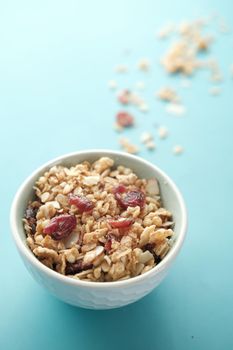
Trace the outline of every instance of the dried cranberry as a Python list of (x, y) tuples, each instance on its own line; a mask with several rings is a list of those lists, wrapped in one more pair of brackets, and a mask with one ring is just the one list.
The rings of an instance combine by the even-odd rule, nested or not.
[(112, 249), (112, 239), (110, 238), (108, 238), (104, 246), (104, 247), (107, 253), (108, 252)]
[(65, 274), (68, 275), (73, 275), (82, 271), (89, 269), (93, 267), (93, 265), (84, 265), (82, 261), (83, 260), (77, 260), (76, 262), (72, 263), (67, 262), (66, 265)]
[(60, 240), (66, 237), (72, 232), (76, 225), (76, 217), (73, 215), (68, 214), (64, 214), (53, 218), (48, 225), (44, 228), (43, 233), (51, 235), (52, 238), (56, 240)]
[(130, 207), (134, 207), (139, 206), (142, 208), (144, 206), (145, 202), (145, 195), (142, 191), (138, 190), (132, 190), (134, 191), (129, 191), (124, 195), (123, 193), (123, 195), (118, 192), (115, 192), (115, 197), (120, 206), (126, 209), (130, 206)]
[(128, 228), (130, 226), (134, 223), (134, 220), (132, 219), (121, 218), (119, 217), (118, 219), (114, 220), (109, 220), (109, 224), (114, 228)]
[(115, 194), (119, 193), (123, 193), (126, 192), (126, 188), (123, 184), (119, 184), (119, 185), (113, 188), (113, 193)]
[(115, 230), (109, 231), (106, 237), (106, 242), (104, 246), (104, 247), (106, 251), (107, 252), (108, 252), (112, 249), (112, 245), (113, 241), (114, 241), (118, 240), (119, 236), (118, 238), (118, 233), (115, 236), (116, 231), (118, 232), (118, 231), (116, 228)]
[(117, 124), (123, 127), (128, 127), (133, 125), (134, 123), (134, 117), (130, 114), (127, 112), (118, 112), (116, 116), (116, 120)]
[(80, 213), (87, 212), (91, 211), (94, 207), (94, 203), (90, 200), (84, 196), (80, 195), (69, 194), (69, 204), (74, 205), (78, 208)]

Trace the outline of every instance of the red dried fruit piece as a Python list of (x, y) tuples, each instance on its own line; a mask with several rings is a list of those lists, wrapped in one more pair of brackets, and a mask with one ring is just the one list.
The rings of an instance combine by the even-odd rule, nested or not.
[(130, 114), (127, 112), (121, 112), (117, 113), (116, 117), (116, 121), (119, 126), (124, 127), (128, 127), (133, 125), (134, 123), (134, 117)]
[(110, 238), (108, 238), (104, 246), (104, 247), (107, 253), (108, 252), (112, 249), (112, 239)]
[(76, 226), (76, 217), (73, 215), (68, 214), (64, 214), (64, 215), (57, 216), (52, 219), (48, 225), (44, 228), (43, 233), (45, 234), (49, 234), (55, 240), (60, 240), (67, 237), (73, 230)]
[(113, 188), (113, 193), (115, 194), (119, 193), (123, 193), (126, 192), (126, 188), (123, 184), (119, 184), (119, 185)]
[(122, 195), (118, 192), (115, 193), (115, 197), (120, 206), (121, 206), (126, 209), (130, 206), (130, 207), (134, 207), (139, 206), (142, 208), (145, 204), (145, 195), (142, 191), (138, 190), (134, 190), (132, 191), (128, 191), (124, 196), (124, 194)]
[(106, 242), (104, 246), (105, 249), (107, 253), (112, 249), (112, 242), (117, 240), (117, 238), (114, 234), (114, 231), (119, 231), (117, 230), (111, 230), (113, 231), (109, 231), (106, 238)]
[(134, 220), (133, 219), (119, 218), (115, 220), (109, 220), (109, 224), (114, 228), (127, 228), (133, 224), (134, 222)]
[(118, 101), (122, 104), (129, 104), (130, 102), (131, 94), (129, 90), (124, 90), (120, 92), (118, 96)]
[(80, 213), (87, 212), (91, 211), (94, 207), (94, 203), (90, 200), (84, 196), (80, 195), (69, 194), (69, 204), (74, 205), (78, 208)]

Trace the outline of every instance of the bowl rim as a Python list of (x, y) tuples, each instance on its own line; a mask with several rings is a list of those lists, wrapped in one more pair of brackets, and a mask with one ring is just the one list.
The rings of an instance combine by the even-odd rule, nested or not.
[[(40, 270), (46, 275), (63, 283), (79, 287), (97, 288), (104, 289), (108, 287), (116, 288), (140, 283), (144, 280), (149, 278), (153, 275), (160, 273), (162, 270), (167, 269), (178, 254), (183, 244), (186, 234), (188, 222), (187, 217), (187, 211), (185, 203), (180, 191), (172, 179), (161, 169), (152, 163), (142, 158), (125, 152), (108, 149), (89, 149), (85, 150), (67, 153), (52, 159), (43, 164), (31, 173), (22, 183), (15, 194), (10, 211), (10, 223), (12, 235), (19, 252), (22, 255), (36, 268)], [(153, 168), (170, 186), (175, 194), (179, 203), (181, 210), (181, 224), (180, 233), (175, 241), (173, 247), (161, 261), (161, 262), (150, 270), (141, 275), (124, 280), (105, 282), (96, 282), (79, 280), (74, 278), (63, 275), (51, 269), (43, 264), (35, 257), (30, 249), (21, 238), (17, 226), (17, 215), (16, 210), (19, 202), (20, 202), (22, 193), (32, 178), (43, 171), (59, 162), (61, 163), (67, 159), (76, 156), (83, 156), (98, 155), (98, 157), (107, 156), (111, 157), (111, 155), (127, 158)]]

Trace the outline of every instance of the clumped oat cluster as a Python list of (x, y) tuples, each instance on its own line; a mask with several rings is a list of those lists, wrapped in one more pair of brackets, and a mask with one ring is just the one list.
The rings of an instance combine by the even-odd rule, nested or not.
[(114, 160), (104, 157), (91, 164), (87, 161), (70, 167), (58, 165), (51, 168), (42, 176), (38, 180), (35, 185), (35, 200), (29, 202), (23, 219), (28, 245), (34, 254), (43, 264), (59, 273), (78, 279), (88, 281), (114, 281), (126, 279), (145, 273), (159, 263), (169, 251), (174, 233), (172, 229), (173, 225), (172, 214), (162, 206), (160, 198), (159, 187), (156, 179), (142, 180), (130, 169), (123, 166), (114, 167)]

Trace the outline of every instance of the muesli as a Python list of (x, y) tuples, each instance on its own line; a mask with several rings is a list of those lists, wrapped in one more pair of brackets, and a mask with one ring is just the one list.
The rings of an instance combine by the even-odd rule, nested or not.
[(147, 180), (139, 178), (132, 170), (121, 165), (114, 168), (114, 161), (108, 157), (103, 157), (91, 164), (86, 161), (70, 167), (59, 165), (54, 166), (44, 173), (35, 184), (35, 198), (28, 203), (23, 220), (28, 244), (33, 253), (43, 264), (57, 272), (80, 280), (101, 282), (122, 280), (137, 276), (150, 270), (161, 261), (168, 252), (171, 246), (171, 238), (174, 233), (172, 229), (174, 224), (172, 218), (172, 214), (162, 206), (158, 183), (155, 178)]

